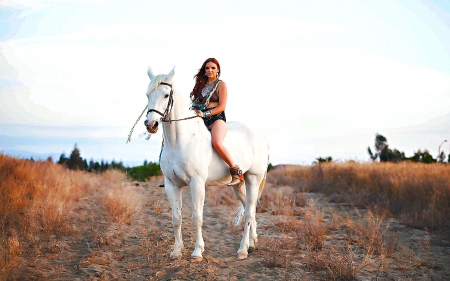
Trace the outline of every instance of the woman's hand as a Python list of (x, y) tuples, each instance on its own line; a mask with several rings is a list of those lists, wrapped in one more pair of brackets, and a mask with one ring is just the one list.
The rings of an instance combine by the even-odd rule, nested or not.
[(203, 118), (204, 115), (202, 111), (198, 110), (196, 110), (196, 112), (197, 116)]

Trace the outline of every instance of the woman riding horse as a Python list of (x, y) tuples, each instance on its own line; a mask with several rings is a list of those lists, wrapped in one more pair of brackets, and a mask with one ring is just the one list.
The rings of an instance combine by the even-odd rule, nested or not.
[(227, 88), (225, 82), (219, 80), (220, 72), (220, 63), (214, 58), (208, 58), (194, 77), (195, 81), (195, 85), (190, 95), (192, 103), (191, 109), (196, 110), (198, 116), (203, 118), (205, 125), (211, 133), (212, 139), (212, 145), (222, 159), (227, 163), (230, 168), (230, 173), (232, 177), (231, 181), (228, 185), (235, 185), (243, 181), (243, 175), (239, 165), (236, 164), (227, 148), (222, 144), (228, 130), (226, 122), (225, 111), (227, 99)]
[[(164, 139), (164, 150), (161, 156), (161, 168), (163, 172), (165, 189), (172, 208), (172, 221), (174, 229), (174, 245), (170, 257), (174, 259), (182, 257), (183, 241), (181, 233), (182, 213), (182, 188), (186, 186), (190, 188), (193, 209), (192, 214), (192, 219), (195, 230), (195, 246), (191, 256), (192, 261), (199, 262), (203, 259), (202, 254), (206, 248), (202, 233), (204, 203), (205, 199), (206, 186), (219, 185), (229, 182), (230, 166), (234, 168), (233, 190), (241, 203), (238, 213), (245, 221), (243, 235), (237, 254), (238, 259), (244, 259), (254, 250), (257, 241), (256, 204), (262, 193), (267, 172), (268, 150), (267, 142), (263, 134), (239, 122), (233, 122), (225, 123), (224, 112), (227, 94), (225, 84), (217, 80), (220, 69), (218, 62), (213, 60), (204, 63), (196, 78), (197, 82), (192, 95), (193, 106), (199, 110), (204, 120), (199, 120), (198, 116), (189, 111), (173, 82), (174, 70), (167, 74), (154, 75), (149, 66), (148, 73), (150, 80), (146, 93), (148, 101), (147, 108), (147, 117), (144, 123), (148, 133), (155, 134), (162, 123)], [(240, 168), (235, 167), (235, 163), (231, 157), (231, 152), (240, 165)], [(238, 177), (241, 168), (244, 175), (245, 181)], [(212, 132), (212, 136), (205, 128), (205, 123)], [(227, 148), (222, 149), (222, 141)]]

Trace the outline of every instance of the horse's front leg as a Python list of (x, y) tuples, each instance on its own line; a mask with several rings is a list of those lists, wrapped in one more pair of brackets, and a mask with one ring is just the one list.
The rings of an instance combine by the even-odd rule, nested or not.
[(191, 190), (192, 206), (192, 219), (195, 230), (196, 239), (195, 248), (191, 256), (191, 262), (201, 262), (203, 258), (202, 259), (202, 254), (204, 250), (204, 242), (202, 234), (203, 214), (204, 203), (205, 197), (205, 181), (198, 177), (192, 179), (189, 185)]
[[(258, 181), (257, 176), (253, 175), (245, 175), (246, 191), (246, 200), (244, 216), (244, 230), (243, 237), (241, 241), (239, 251), (238, 249), (237, 254), (238, 259), (244, 259), (248, 257), (248, 252), (250, 245), (254, 250), (254, 244), (256, 237), (256, 221), (255, 216), (256, 210), (256, 206), (258, 194)], [(250, 244), (250, 238), (252, 239)]]
[(177, 259), (182, 257), (183, 244), (181, 231), (182, 219), (182, 189), (174, 185), (171, 181), (166, 178), (164, 183), (166, 192), (168, 196), (171, 205), (172, 213), (172, 222), (174, 229), (174, 233), (175, 239), (174, 248), (170, 255), (170, 258)]

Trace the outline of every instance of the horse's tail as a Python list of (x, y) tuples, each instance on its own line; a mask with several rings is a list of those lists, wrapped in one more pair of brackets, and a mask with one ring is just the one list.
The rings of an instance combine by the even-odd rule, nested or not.
[(257, 198), (259, 203), (259, 200), (263, 191), (265, 184), (267, 174), (267, 170), (264, 175), (263, 179), (260, 184), (258, 193), (258, 197)]
[[(236, 216), (236, 218), (234, 220), (234, 225), (237, 226), (239, 225), (241, 221), (244, 216), (244, 213), (245, 209), (242, 203), (240, 202), (238, 207), (236, 209), (232, 214), (231, 216)], [(267, 171), (266, 171), (262, 181), (261, 181), (258, 192), (258, 198), (257, 196), (258, 202), (258, 203), (264, 188), (267, 174)]]
[(239, 225), (242, 220), (243, 216), (244, 218), (244, 213), (245, 209), (242, 203), (240, 201), (239, 204), (235, 211), (230, 215), (232, 216), (236, 216), (234, 220), (234, 225), (237, 226)]

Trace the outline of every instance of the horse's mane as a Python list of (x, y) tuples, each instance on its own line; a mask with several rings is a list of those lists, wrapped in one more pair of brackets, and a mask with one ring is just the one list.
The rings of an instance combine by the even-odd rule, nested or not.
[(162, 74), (160, 74), (155, 77), (155, 78), (151, 80), (151, 82), (148, 87), (148, 93), (155, 89), (162, 81), (166, 79), (166, 75)]

